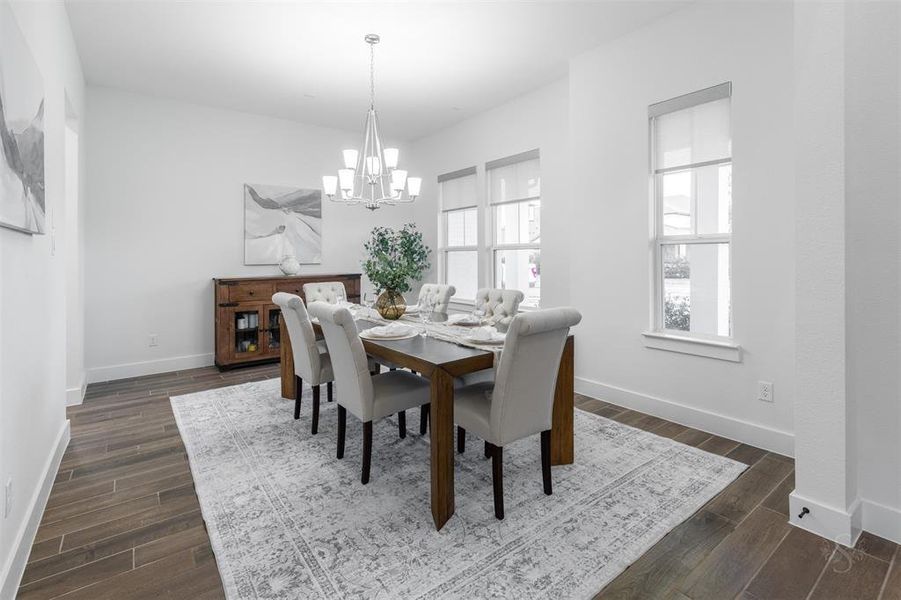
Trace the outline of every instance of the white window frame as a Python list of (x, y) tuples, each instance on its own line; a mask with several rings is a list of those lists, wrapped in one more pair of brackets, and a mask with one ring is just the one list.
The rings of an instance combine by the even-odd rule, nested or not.
[[(471, 205), (445, 209), (443, 196), (439, 200), (439, 246), (438, 250), (439, 256), (439, 281), (444, 284), (453, 283), (447, 281), (448, 268), (447, 261), (450, 252), (459, 251), (475, 251), (477, 259), (476, 288), (481, 287), (481, 270), (480, 265), (482, 258), (479, 242), (482, 217), (479, 198), (474, 196)], [(447, 215), (454, 212), (459, 212), (476, 209), (476, 244), (471, 245), (449, 246), (447, 238)], [(438, 176), (438, 184), (454, 179), (471, 176), (476, 177), (475, 189), (478, 190), (478, 177), (477, 170), (474, 166)], [(462, 298), (454, 297), (453, 303), (470, 304), (474, 303), (475, 298)]]
[[(741, 347), (735, 342), (734, 315), (732, 303), (734, 284), (732, 233), (669, 235), (664, 234), (662, 191), (658, 176), (667, 173), (692, 170), (707, 166), (733, 164), (731, 152), (728, 158), (658, 169), (656, 165), (656, 118), (666, 114), (725, 98), (731, 98), (731, 82), (718, 85), (649, 106), (649, 184), (651, 192), (652, 270), (652, 312), (650, 330), (643, 333), (645, 343), (648, 347), (703, 356), (736, 362), (741, 361)], [(727, 244), (729, 251), (730, 336), (665, 329), (665, 294), (663, 260), (663, 250), (666, 245), (687, 245), (714, 244)], [(693, 226), (697, 217), (697, 193), (692, 193), (691, 218)], [(697, 186), (697, 179), (693, 177), (692, 185)]]
[[(539, 160), (539, 174), (540, 172), (540, 149), (535, 149), (486, 163), (485, 168), (487, 193), (486, 194), (486, 203), (489, 216), (491, 244), (488, 249), (488, 261), (490, 259), (491, 287), (498, 288), (497, 255), (498, 251), (513, 250), (541, 250), (541, 243), (530, 243), (502, 244), (497, 242), (497, 226), (496, 207), (515, 204), (521, 204), (536, 200), (541, 201), (541, 195), (507, 200), (500, 202), (492, 202), (490, 197), (491, 181), (491, 170), (510, 165), (535, 159)], [(521, 306), (522, 310), (533, 310), (538, 307)], [(539, 308), (541, 303), (541, 296), (539, 287)], [(538, 211), (543, 208), (539, 205)]]

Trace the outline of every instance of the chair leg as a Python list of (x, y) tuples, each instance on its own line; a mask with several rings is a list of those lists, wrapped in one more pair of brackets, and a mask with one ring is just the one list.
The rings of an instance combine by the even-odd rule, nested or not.
[(503, 447), (491, 445), (492, 457), (492, 471), (493, 487), (495, 515), (498, 520), (504, 520), (503, 479)]
[(484, 457), (489, 459), (492, 455), (491, 449), (491, 445), (487, 440), (484, 444)]
[(318, 385), (312, 387), (313, 395), (312, 422), (311, 427), (311, 431), (313, 435), (318, 433), (319, 410), (320, 406), (320, 386)]
[(338, 407), (338, 425), (337, 448), (337, 459), (343, 459), (344, 455), (345, 444), (347, 412), (345, 408), (339, 404)]
[(376, 363), (375, 366), (374, 374), (380, 374), (381, 370), (381, 365), (380, 363)]
[(327, 401), (332, 403), (333, 399), (333, 382), (328, 382), (327, 385)]
[(299, 419), (300, 415), (301, 402), (302, 392), (302, 379), (298, 376), (295, 375), (295, 399), (294, 418), (295, 420)]
[(430, 413), (430, 404), (427, 403), (421, 406), (420, 415), (420, 435), (425, 435), (427, 432)]
[(406, 429), (406, 412), (401, 410), (398, 414), (398, 422), (399, 436), (401, 439), (405, 439), (407, 430)]
[(543, 481), (544, 493), (547, 495), (552, 495), (551, 469), (550, 444), (550, 430), (541, 431), (541, 457)]
[(396, 367), (392, 367), (388, 370), (392, 371), (396, 371)]
[(373, 425), (372, 420), (363, 424), (363, 446), (362, 469), (361, 481), (363, 485), (368, 484), (370, 477), (371, 457), (372, 445)]
[(465, 445), (466, 433), (464, 428), (458, 425), (457, 430), (457, 451), (461, 454), (465, 452)]

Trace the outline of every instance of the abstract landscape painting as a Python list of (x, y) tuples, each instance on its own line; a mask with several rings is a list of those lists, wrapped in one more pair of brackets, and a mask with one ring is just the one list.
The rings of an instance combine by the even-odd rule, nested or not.
[(303, 264), (317, 264), (321, 262), (321, 227), (322, 219), (321, 190), (257, 184), (244, 184), (245, 217), (245, 265), (268, 265), (279, 264), (284, 256), (293, 255)]
[(0, 139), (2, 143), (2, 156), (0, 160), (0, 225), (28, 233), (45, 233), (44, 126), (43, 122), (44, 100), (43, 79), (7, 2), (0, 2)]

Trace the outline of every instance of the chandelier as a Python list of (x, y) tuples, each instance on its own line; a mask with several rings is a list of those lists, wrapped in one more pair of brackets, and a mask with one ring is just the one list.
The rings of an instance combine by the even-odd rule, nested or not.
[[(398, 203), (411, 202), (419, 195), (421, 184), (421, 177), (407, 177), (407, 170), (398, 169), (399, 150), (395, 148), (385, 148), (381, 140), (379, 123), (374, 101), (374, 45), (380, 42), (380, 37), (375, 34), (368, 34), (363, 38), (370, 46), (370, 104), (366, 118), (362, 147), (359, 151), (355, 149), (343, 149), (344, 168), (338, 170), (338, 175), (325, 175), (322, 179), (324, 191), (330, 200), (350, 204), (362, 204), (370, 210), (376, 210), (383, 204), (393, 205)], [(403, 192), (406, 187), (406, 197)]]

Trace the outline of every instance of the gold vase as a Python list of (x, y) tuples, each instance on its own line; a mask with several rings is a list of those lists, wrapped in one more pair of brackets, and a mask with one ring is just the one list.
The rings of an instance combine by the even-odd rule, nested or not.
[(406, 307), (405, 299), (401, 293), (394, 290), (385, 290), (378, 298), (376, 304), (376, 308), (379, 314), (386, 320), (397, 320), (405, 313)]

